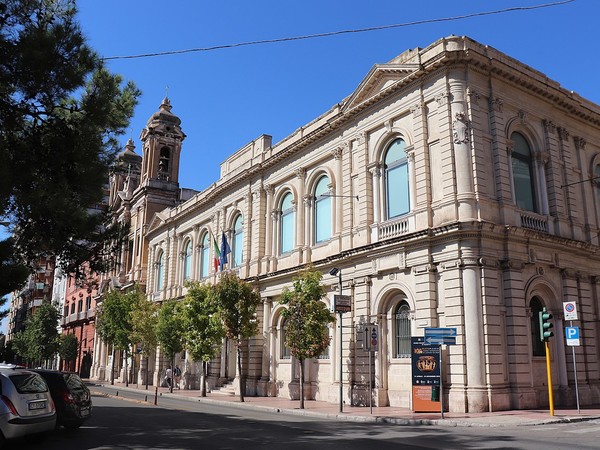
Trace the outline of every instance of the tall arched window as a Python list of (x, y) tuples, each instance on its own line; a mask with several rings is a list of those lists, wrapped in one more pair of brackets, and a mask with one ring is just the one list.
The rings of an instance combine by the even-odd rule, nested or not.
[(512, 163), (513, 183), (515, 199), (517, 206), (521, 209), (529, 211), (537, 212), (535, 184), (533, 165), (533, 161), (530, 147), (524, 136), (518, 132), (514, 132), (511, 136), (514, 146), (511, 157)]
[(543, 304), (541, 300), (537, 297), (533, 297), (530, 302), (531, 320), (531, 331), (532, 353), (533, 356), (545, 356), (545, 347), (544, 343), (540, 340), (540, 331), (539, 314), (543, 309)]
[(236, 267), (241, 265), (242, 260), (243, 256), (242, 249), (243, 251), (243, 223), (242, 216), (239, 214), (234, 223), (233, 235), (233, 239), (232, 256), (233, 256), (232, 267)]
[(326, 241), (330, 239), (332, 234), (331, 220), (331, 198), (329, 195), (329, 179), (327, 176), (323, 176), (318, 181), (315, 188), (315, 211), (314, 209), (315, 242), (318, 243)]
[(288, 192), (283, 198), (281, 204), (280, 240), (280, 253), (285, 253), (293, 250), (294, 244), (295, 217), (292, 193)]
[(184, 246), (183, 255), (183, 274), (184, 280), (190, 280), (191, 276), (192, 262), (192, 243), (189, 239)]
[(410, 211), (409, 192), (408, 162), (405, 150), (406, 143), (401, 139), (395, 139), (389, 146), (385, 154), (384, 163), (385, 196), (387, 219), (391, 219), (407, 213)]
[(594, 184), (597, 198), (597, 202), (599, 202), (600, 204), (600, 164), (599, 164), (595, 166), (594, 175)]
[(200, 278), (204, 278), (208, 277), (209, 273), (210, 255), (210, 249), (208, 233), (205, 233), (201, 239), (200, 254)]
[(410, 308), (407, 302), (403, 301), (396, 306), (393, 317), (394, 323), (395, 347), (395, 358), (411, 357), (411, 333), (410, 312)]
[(160, 250), (156, 258), (155, 269), (155, 291), (162, 291), (164, 287), (164, 253)]

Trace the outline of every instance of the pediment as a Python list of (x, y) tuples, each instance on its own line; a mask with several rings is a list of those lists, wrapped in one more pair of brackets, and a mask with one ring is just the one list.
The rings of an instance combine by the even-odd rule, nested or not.
[(148, 228), (148, 232), (150, 232), (158, 228), (164, 224), (166, 222), (167, 216), (160, 212), (156, 212), (158, 213), (155, 213), (151, 220)]
[(418, 70), (418, 64), (384, 64), (380, 65), (375, 65), (370, 71), (344, 105), (342, 109), (348, 110), (353, 108), (387, 91)]

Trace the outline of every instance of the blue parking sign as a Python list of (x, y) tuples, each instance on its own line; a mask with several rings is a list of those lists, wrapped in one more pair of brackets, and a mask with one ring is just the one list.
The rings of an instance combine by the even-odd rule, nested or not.
[(565, 327), (565, 334), (567, 346), (579, 346), (580, 344), (579, 333), (579, 327)]

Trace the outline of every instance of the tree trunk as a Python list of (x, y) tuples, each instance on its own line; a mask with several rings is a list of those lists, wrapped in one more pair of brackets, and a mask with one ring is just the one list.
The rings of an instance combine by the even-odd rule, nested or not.
[(207, 362), (203, 360), (202, 362), (201, 383), (201, 397), (206, 397), (207, 393), (206, 384), (206, 372)]
[(169, 392), (172, 393), (175, 379), (175, 367), (174, 363), (175, 359), (175, 355), (173, 354), (171, 358), (171, 379), (169, 388)]
[(148, 390), (149, 378), (149, 356), (146, 356), (146, 365), (145, 382), (145, 386), (146, 390)]
[(114, 374), (115, 356), (115, 349), (113, 345), (112, 349), (111, 368), (111, 376), (110, 374), (111, 385), (114, 385)]
[(245, 388), (245, 383), (242, 375), (241, 354), (241, 346), (239, 342), (236, 346), (237, 350), (237, 357), (238, 375), (239, 379), (240, 397), (240, 402), (244, 402)]
[(299, 359), (300, 367), (300, 409), (304, 409), (304, 388), (305, 372), (304, 359)]
[(123, 353), (124, 361), (125, 382), (125, 386), (128, 387), (129, 383), (129, 375), (128, 370), (127, 357), (128, 353), (127, 348), (126, 348)]

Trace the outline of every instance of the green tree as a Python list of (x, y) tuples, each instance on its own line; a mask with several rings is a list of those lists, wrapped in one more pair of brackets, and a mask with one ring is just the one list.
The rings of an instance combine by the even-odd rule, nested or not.
[(9, 225), (15, 241), (7, 243), (10, 254), (0, 251), (0, 295), (6, 293), (5, 280), (25, 282), (22, 267), (41, 254), (56, 255), (69, 273), (77, 271), (83, 261), (90, 262), (92, 271), (102, 269), (114, 249), (104, 242), (117, 242), (122, 233), (118, 226), (102, 227), (106, 220), (104, 214), (93, 213), (89, 208), (101, 202), (109, 171), (119, 149), (117, 138), (126, 131), (140, 93), (131, 82), (125, 84), (119, 75), (112, 74), (105, 68), (102, 60), (87, 43), (77, 21), (75, 0), (9, 0), (0, 3), (0, 162), (0, 223)]
[[(137, 288), (125, 293), (115, 290), (108, 291), (104, 299), (97, 309), (96, 316), (96, 330), (101, 339), (113, 347), (112, 355), (111, 374), (111, 384), (114, 384), (115, 350), (119, 350), (124, 352), (125, 367), (125, 373), (127, 373), (127, 360), (132, 333), (132, 324), (131, 313), (137, 301), (140, 294)], [(126, 385), (128, 385), (128, 376), (126, 376)]]
[(325, 295), (325, 289), (321, 284), (322, 274), (314, 269), (302, 270), (293, 281), (293, 289), (284, 289), (280, 302), (288, 307), (281, 313), (285, 319), (285, 345), (289, 348), (292, 355), (299, 361), (300, 369), (300, 408), (304, 410), (304, 400), (305, 360), (316, 357), (325, 351), (330, 344), (329, 329), (329, 324), (335, 321), (335, 317), (328, 309), (326, 305), (322, 300)]
[(245, 378), (242, 372), (241, 359), (242, 343), (256, 334), (258, 330), (258, 326), (256, 318), (256, 310), (261, 303), (261, 299), (258, 293), (251, 285), (244, 281), (239, 279), (235, 273), (230, 272), (226, 272), (222, 274), (220, 281), (214, 287), (214, 296), (217, 306), (220, 318), (225, 328), (226, 337), (234, 342), (237, 354), (237, 364), (240, 386), (240, 401), (244, 403), (245, 387)]
[[(170, 362), (173, 372), (175, 367), (174, 362), (175, 355), (183, 350), (183, 344), (184, 340), (183, 335), (184, 331), (183, 326), (183, 318), (181, 312), (181, 304), (175, 300), (169, 299), (162, 303), (158, 312), (158, 319), (156, 325), (156, 332), (158, 340), (164, 352), (167, 356)], [(173, 376), (170, 385), (170, 392), (173, 392)]]
[[(63, 334), (59, 336), (58, 349), (58, 353), (62, 360), (68, 363), (70, 363), (76, 360), (78, 352), (78, 346), (79, 346), (77, 338), (74, 334)], [(70, 369), (70, 365), (63, 368), (64, 370), (68, 370), (67, 367)]]
[(156, 348), (158, 341), (156, 331), (156, 327), (159, 305), (149, 299), (144, 295), (140, 293), (136, 303), (131, 311), (132, 331), (131, 339), (133, 343), (140, 346), (142, 355), (146, 360), (146, 374), (145, 381), (146, 389), (148, 389), (149, 363), (149, 357)]
[(193, 360), (202, 362), (201, 385), (201, 396), (206, 397), (206, 381), (207, 363), (219, 354), (221, 341), (225, 335), (223, 325), (218, 314), (217, 306), (210, 286), (194, 282), (189, 284), (188, 289), (181, 308), (181, 315), (183, 319), (184, 339), (184, 345)]
[(60, 316), (57, 305), (47, 302), (43, 302), (26, 321), (24, 330), (17, 333), (14, 339), (14, 351), (31, 365), (43, 365), (57, 353), (58, 349), (59, 336), (57, 327)]

